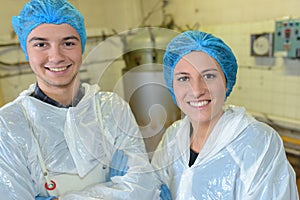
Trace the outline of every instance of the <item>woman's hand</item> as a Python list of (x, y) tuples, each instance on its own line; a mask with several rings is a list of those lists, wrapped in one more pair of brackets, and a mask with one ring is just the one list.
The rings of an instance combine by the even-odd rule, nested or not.
[(160, 199), (161, 200), (172, 200), (172, 197), (169, 189), (166, 184), (162, 184), (161, 186)]
[(38, 196), (34, 198), (36, 199), (34, 200), (57, 200), (59, 199), (54, 196), (46, 197)]

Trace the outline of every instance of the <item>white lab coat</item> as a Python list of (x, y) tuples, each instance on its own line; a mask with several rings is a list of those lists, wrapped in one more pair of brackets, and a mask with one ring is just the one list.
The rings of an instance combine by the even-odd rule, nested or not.
[(294, 171), (288, 161), (286, 157), (282, 141), (278, 133), (265, 124), (257, 121), (253, 118), (247, 115), (244, 108), (235, 107), (231, 107), (222, 115), (198, 156), (194, 164), (190, 167), (188, 166), (190, 155), (190, 122), (188, 117), (176, 122), (168, 128), (152, 159), (152, 163), (163, 181), (167, 184), (171, 191), (173, 199), (180, 200), (269, 200), (298, 200), (298, 195)]
[[(29, 95), (34, 91), (34, 84), (27, 90), (21, 93), (17, 99), (1, 108), (0, 113), (0, 192), (1, 199), (16, 200), (33, 200), (36, 195), (47, 196), (48, 194), (44, 187), (45, 182), (38, 156), (38, 147), (40, 148), (44, 163), (50, 174), (50, 178), (58, 181), (59, 200), (74, 199), (78, 200), (99, 199), (141, 199), (159, 199), (159, 192), (160, 184), (154, 174), (148, 159), (143, 140), (128, 104), (114, 93), (106, 92), (100, 92), (98, 86), (94, 85), (83, 84), (85, 95), (76, 107), (64, 108), (59, 108), (43, 102)], [(122, 149), (128, 157), (129, 170), (125, 176), (115, 176), (111, 181), (107, 181), (112, 154), (118, 149)], [(34, 137), (38, 140), (39, 147), (34, 142)], [(65, 179), (65, 183), (60, 181)]]

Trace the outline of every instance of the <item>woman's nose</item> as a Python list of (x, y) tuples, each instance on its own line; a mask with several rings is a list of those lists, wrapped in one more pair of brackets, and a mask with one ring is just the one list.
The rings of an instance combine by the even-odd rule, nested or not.
[(198, 79), (191, 83), (191, 87), (192, 87), (193, 94), (195, 97), (199, 97), (203, 95), (203, 93), (204, 95), (207, 89), (207, 85), (205, 81), (204, 82), (203, 78), (198, 78)]

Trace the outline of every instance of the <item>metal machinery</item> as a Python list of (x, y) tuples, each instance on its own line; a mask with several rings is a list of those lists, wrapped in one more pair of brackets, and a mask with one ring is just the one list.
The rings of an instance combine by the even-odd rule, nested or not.
[(164, 84), (162, 68), (163, 55), (167, 44), (177, 33), (177, 32), (162, 28), (153, 28), (149, 27), (139, 29), (128, 35), (124, 43), (124, 52), (123, 59), (125, 60), (126, 66), (123, 70), (123, 81), (125, 98), (129, 103), (134, 114), (137, 122), (141, 129), (150, 159), (165, 130), (171, 123), (180, 118), (180, 112), (176, 105), (173, 102), (167, 89)]

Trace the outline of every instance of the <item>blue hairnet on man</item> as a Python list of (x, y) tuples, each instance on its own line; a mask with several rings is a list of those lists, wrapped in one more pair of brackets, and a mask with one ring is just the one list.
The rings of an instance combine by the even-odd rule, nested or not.
[(37, 0), (30, 0), (23, 8), (19, 16), (14, 16), (12, 19), (12, 24), (15, 31), (18, 36), (20, 43), (20, 45), (28, 61), (28, 57), (26, 47), (26, 41), (29, 33), (36, 27), (40, 25), (45, 23), (50, 24), (61, 24), (65, 23), (70, 25), (77, 31), (80, 36), (82, 48), (82, 54), (84, 51), (87, 37), (85, 28), (84, 19), (80, 12), (75, 8), (68, 2), (64, 0), (55, 0), (51, 1)]

